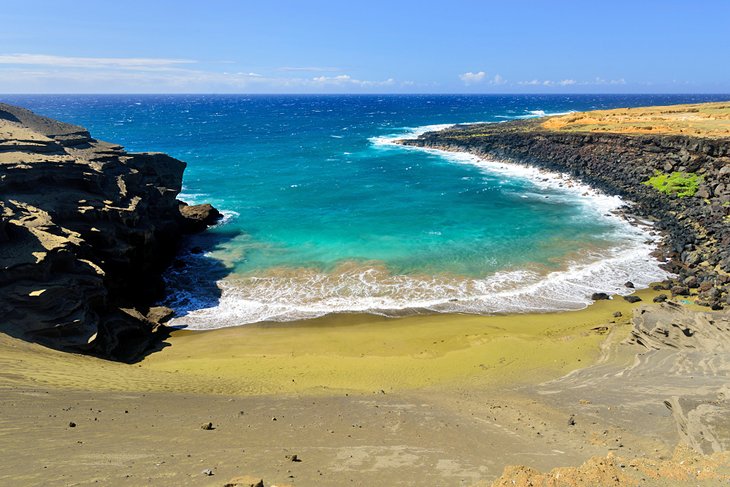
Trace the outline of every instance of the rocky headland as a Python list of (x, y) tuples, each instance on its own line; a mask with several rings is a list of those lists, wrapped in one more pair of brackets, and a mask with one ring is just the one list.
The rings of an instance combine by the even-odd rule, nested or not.
[[(399, 141), (406, 145), (472, 153), (483, 158), (515, 162), (568, 174), (594, 187), (626, 198), (631, 204), (630, 213), (653, 221), (666, 237), (659, 251), (666, 260), (666, 269), (678, 276), (662, 286), (677, 296), (688, 297), (717, 311), (730, 305), (730, 103), (709, 104), (586, 112), (547, 118), (496, 123), (455, 126), (441, 131), (426, 133), (417, 138)], [(653, 181), (675, 177), (680, 185), (687, 183), (688, 191), (671, 192), (671, 186), (662, 192), (650, 180), (659, 177)]]
[(170, 317), (171, 310), (151, 306), (163, 293), (161, 274), (174, 256), (183, 233), (199, 232), (216, 221), (220, 214), (210, 205), (189, 206), (176, 199), (181, 187), (185, 163), (162, 153), (126, 153), (121, 146), (93, 139), (86, 129), (40, 116), (21, 108), (0, 103), (0, 314), (0, 331), (15, 337), (63, 350), (78, 351), (116, 360), (131, 361), (141, 356), (164, 332), (163, 322)]

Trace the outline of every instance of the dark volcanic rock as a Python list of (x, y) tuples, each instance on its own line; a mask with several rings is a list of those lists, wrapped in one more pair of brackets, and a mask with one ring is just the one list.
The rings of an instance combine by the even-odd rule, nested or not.
[(671, 290), (672, 294), (676, 296), (688, 296), (690, 293), (689, 288), (688, 288), (684, 286), (673, 286)]
[[(442, 131), (423, 134), (418, 139), (402, 140), (401, 144), (467, 152), (494, 160), (511, 161), (568, 174), (610, 194), (618, 194), (632, 201), (632, 214), (651, 219), (666, 237), (657, 257), (667, 260), (666, 269), (678, 275), (677, 279), (666, 285), (665, 289), (693, 287), (704, 281), (714, 281), (722, 294), (715, 302), (723, 301), (730, 293), (730, 167), (730, 137), (714, 138), (676, 135), (575, 132), (549, 130), (542, 126), (543, 120), (522, 121), (456, 126)], [(657, 172), (694, 172), (704, 178), (700, 189), (694, 196), (682, 198), (663, 194), (643, 184)]]
[[(163, 330), (158, 326), (164, 316), (142, 313), (161, 295), (163, 288), (161, 273), (172, 260), (182, 232), (192, 229), (187, 218), (182, 215), (176, 197), (180, 190), (185, 163), (164, 154), (154, 153), (127, 154), (120, 146), (93, 139), (85, 129), (39, 116), (21, 108), (0, 104), (0, 311), (3, 317), (0, 330), (14, 336), (64, 350), (76, 350), (118, 360), (133, 360), (146, 350)], [(193, 212), (201, 218), (193, 230), (201, 230), (213, 217), (215, 210), (207, 207)]]
[(210, 204), (190, 205), (180, 201), (180, 212), (183, 218), (183, 226), (184, 230), (190, 233), (200, 232), (209, 226), (214, 225), (222, 216), (220, 212)]
[(595, 301), (600, 300), (606, 300), (610, 299), (610, 296), (608, 294), (600, 292), (601, 293), (594, 293), (591, 295), (591, 299)]

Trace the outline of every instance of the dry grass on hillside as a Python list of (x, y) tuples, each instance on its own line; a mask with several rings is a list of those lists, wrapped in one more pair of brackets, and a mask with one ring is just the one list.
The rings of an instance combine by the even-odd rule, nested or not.
[(703, 137), (730, 137), (730, 101), (724, 102), (683, 105), (616, 109), (574, 113), (549, 118), (542, 123), (542, 127), (553, 130), (577, 132), (596, 132), (689, 135)]

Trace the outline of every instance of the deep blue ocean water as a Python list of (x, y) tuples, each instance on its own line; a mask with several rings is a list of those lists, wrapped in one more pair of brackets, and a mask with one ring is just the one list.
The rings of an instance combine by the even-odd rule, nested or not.
[(179, 311), (178, 325), (206, 329), (265, 320), (285, 320), (317, 316), (331, 312), (363, 311), (393, 315), (415, 312), (457, 311), (483, 313), (581, 308), (595, 291), (621, 292), (626, 279), (643, 286), (664, 276), (651, 257), (650, 230), (630, 226), (609, 212), (622, 203), (606, 195), (598, 195), (557, 177), (468, 157), (391, 145), (393, 138), (415, 135), (430, 125), (475, 122), (493, 122), (579, 110), (707, 101), (725, 97), (679, 95), (468, 96), (464, 95), (310, 96), (180, 95), (34, 96), (1, 96), (3, 101), (21, 105), (48, 116), (88, 127), (94, 137), (119, 143), (131, 151), (163, 151), (188, 162), (182, 198), (192, 203), (211, 202), (226, 213), (226, 221), (189, 245), (201, 245), (207, 252), (186, 255), (187, 266), (167, 273), (170, 293), (166, 301)]

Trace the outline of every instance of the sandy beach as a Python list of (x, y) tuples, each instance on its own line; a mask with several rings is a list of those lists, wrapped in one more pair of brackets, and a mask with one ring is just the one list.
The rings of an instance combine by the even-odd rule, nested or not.
[[(639, 291), (642, 302), (633, 305), (620, 298), (598, 302), (585, 310), (565, 313), (494, 316), (437, 315), (395, 319), (343, 314), (299, 323), (253, 325), (202, 332), (175, 331), (161, 350), (132, 365), (113, 363), (86, 356), (58, 352), (3, 336), (0, 340), (2, 430), (0, 443), (5, 454), (0, 480), (18, 485), (248, 485), (261, 478), (269, 485), (490, 485), (508, 465), (523, 465), (543, 471), (562, 466), (576, 466), (590, 458), (614, 454), (624, 458), (644, 457), (644, 471), (666, 469), (678, 443), (685, 440), (663, 398), (675, 396), (699, 403), (712, 399), (721, 409), (726, 360), (710, 368), (673, 350), (656, 364), (644, 346), (625, 343), (633, 328), (630, 317), (658, 291)], [(691, 485), (716, 485), (730, 466), (726, 457), (702, 458), (706, 480), (698, 484), (696, 472), (677, 474)], [(587, 478), (625, 472), (626, 468), (604, 464)], [(714, 425), (716, 446), (727, 447), (727, 430)], [(647, 304), (644, 308), (661, 312), (660, 304)], [(664, 369), (670, 362), (682, 363), (682, 368)]]

